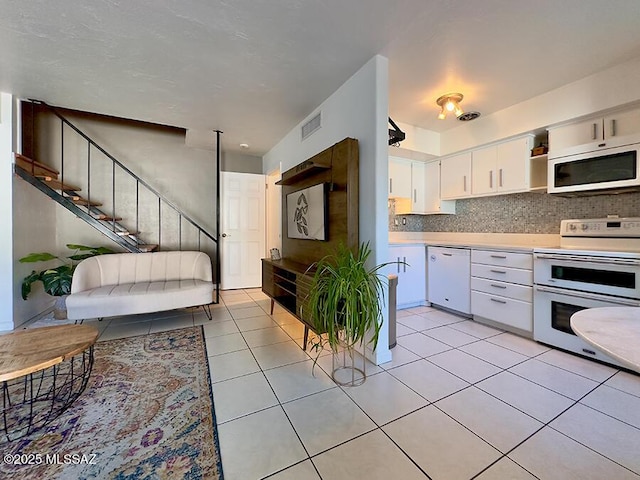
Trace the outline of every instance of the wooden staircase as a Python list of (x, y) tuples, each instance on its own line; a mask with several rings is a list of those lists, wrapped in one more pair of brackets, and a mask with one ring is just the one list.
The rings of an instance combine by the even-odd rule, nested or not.
[(92, 199), (83, 198), (79, 193), (82, 189), (77, 186), (65, 183), (59, 180), (59, 172), (49, 166), (31, 159), (23, 155), (15, 153), (15, 170), (17, 174), (78, 216), (83, 218), (104, 234), (131, 252), (151, 252), (159, 249), (157, 244), (147, 244), (141, 241), (137, 232), (131, 232), (120, 223), (122, 217), (114, 217), (98, 209), (103, 204)]

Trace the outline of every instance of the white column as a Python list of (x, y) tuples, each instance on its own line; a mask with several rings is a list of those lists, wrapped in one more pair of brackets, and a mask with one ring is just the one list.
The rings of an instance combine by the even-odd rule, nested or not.
[(12, 168), (13, 136), (13, 95), (0, 92), (0, 331), (12, 330), (14, 326), (13, 321), (13, 208), (12, 182), (13, 174)]

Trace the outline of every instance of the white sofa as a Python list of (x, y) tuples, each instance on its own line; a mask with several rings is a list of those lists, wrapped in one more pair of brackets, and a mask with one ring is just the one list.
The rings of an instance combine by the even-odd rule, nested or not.
[(75, 320), (154, 312), (210, 304), (212, 300), (213, 284), (210, 258), (204, 253), (193, 251), (167, 251), (167, 252), (110, 254), (92, 257), (84, 260), (79, 264), (74, 272), (70, 294), (66, 301), (68, 318)]

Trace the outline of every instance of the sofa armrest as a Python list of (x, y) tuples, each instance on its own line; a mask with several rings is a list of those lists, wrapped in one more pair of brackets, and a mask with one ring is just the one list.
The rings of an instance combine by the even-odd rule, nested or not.
[(88, 290), (102, 286), (101, 279), (101, 265), (95, 256), (84, 260), (79, 263), (76, 268), (73, 275), (71, 289), (71, 294)]

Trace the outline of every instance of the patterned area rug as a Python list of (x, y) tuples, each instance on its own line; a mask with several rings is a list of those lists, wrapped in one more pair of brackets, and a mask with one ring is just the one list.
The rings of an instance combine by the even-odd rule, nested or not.
[(223, 479), (205, 345), (202, 327), (190, 328), (97, 343), (95, 347), (95, 363), (87, 388), (70, 408), (45, 428), (13, 443), (0, 440), (0, 450), (4, 457), (0, 462), (0, 478), (45, 479)]

